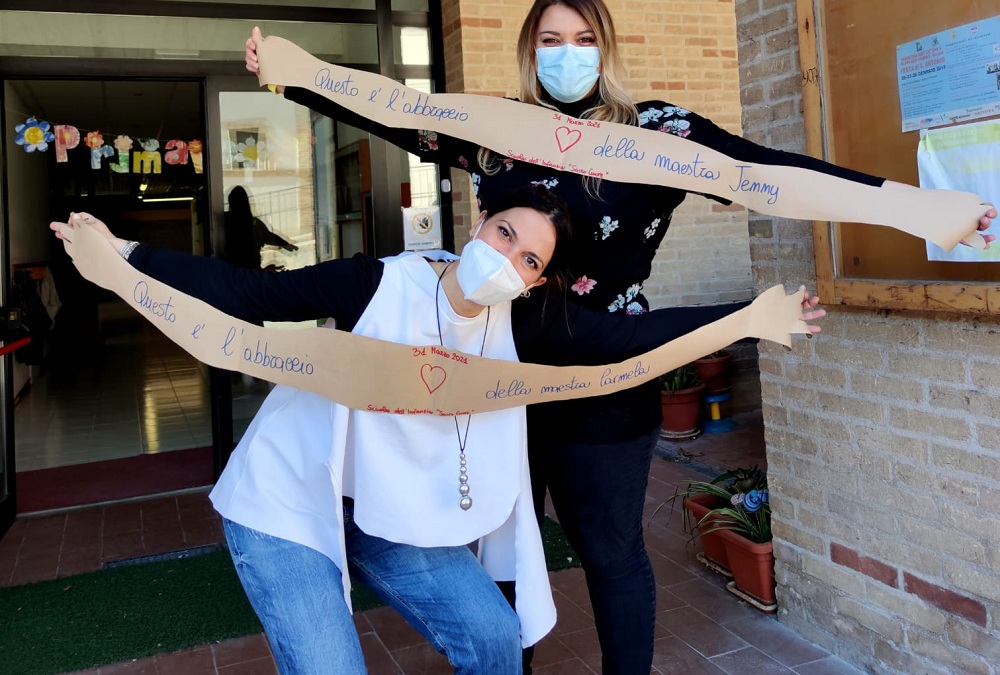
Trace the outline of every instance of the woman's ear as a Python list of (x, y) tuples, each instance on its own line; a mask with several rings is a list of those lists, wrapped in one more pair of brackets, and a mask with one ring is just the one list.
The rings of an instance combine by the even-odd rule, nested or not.
[(544, 285), (547, 281), (547, 277), (541, 275), (536, 281), (525, 288), (525, 292), (529, 291), (530, 289)]
[(479, 214), (476, 222), (470, 227), (469, 236), (470, 241), (475, 238), (479, 230), (484, 223), (487, 217), (487, 212), (483, 209)]

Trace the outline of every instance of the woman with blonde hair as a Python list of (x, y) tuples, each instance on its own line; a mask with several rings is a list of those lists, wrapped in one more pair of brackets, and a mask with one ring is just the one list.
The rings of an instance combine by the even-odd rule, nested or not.
[[(660, 433), (661, 413), (657, 383), (653, 382), (604, 397), (529, 406), (529, 458), (536, 509), (540, 514), (547, 487), (558, 517), (585, 568), (605, 673), (647, 674), (651, 671), (657, 590), (643, 539), (642, 514), (652, 454)], [(426, 160), (468, 170), (481, 208), (487, 209), (498, 196), (527, 183), (544, 185), (567, 201), (574, 237), (569, 266), (572, 275), (569, 299), (589, 309), (635, 315), (649, 310), (641, 289), (675, 210), (688, 193), (672, 187), (602, 181), (504, 157), (466, 141), (433, 132), (389, 128), (362, 117), (311, 91), (288, 87), (285, 97), (383, 138)], [(612, 18), (603, 0), (535, 0), (524, 21), (517, 46), (521, 101), (577, 118), (626, 123), (683, 137), (743, 162), (808, 169), (868, 185), (896, 189), (904, 186), (802, 155), (762, 147), (724, 130), (705, 117), (665, 101), (634, 102), (622, 86), (623, 68)], [(565, 354), (543, 348), (519, 355), (523, 361), (567, 366)], [(259, 72), (255, 45), (261, 34), (256, 28), (246, 44), (246, 69)], [(984, 230), (998, 214), (991, 208), (979, 223)]]

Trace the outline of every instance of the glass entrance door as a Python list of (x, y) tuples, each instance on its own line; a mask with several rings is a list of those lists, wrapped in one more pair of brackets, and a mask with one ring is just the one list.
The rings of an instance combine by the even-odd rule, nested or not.
[[(4, 81), (5, 184), (6, 208), (4, 284), (12, 291), (7, 304), (18, 304), (34, 342), (5, 359), (8, 434), (16, 446), (17, 509), (22, 514), (210, 485), (213, 480), (207, 370), (153, 328), (116, 296), (84, 280), (48, 229), (49, 221), (66, 219), (70, 212), (87, 211), (102, 219), (121, 237), (190, 253), (203, 250), (207, 175), (199, 164), (176, 152), (204, 139), (203, 86), (194, 78), (168, 80), (104, 77), (65, 79), (25, 77)], [(33, 123), (57, 130), (61, 143), (25, 150)], [(21, 145), (14, 137), (22, 129)]]
[[(214, 131), (214, 175), (220, 177), (219, 186), (212, 188), (215, 208), (213, 244), (220, 257), (244, 267), (277, 273), (359, 253), (373, 253), (375, 226), (372, 202), (373, 168), (368, 134), (314, 114), (308, 109), (259, 88), (252, 78), (214, 78), (209, 84)], [(216, 377), (216, 385), (231, 392), (228, 399), (218, 399), (220, 425), (225, 425), (226, 412), (231, 413), (232, 427), (217, 429), (223, 437), (228, 431), (237, 443), (273, 385), (235, 372)], [(300, 325), (264, 322), (269, 327), (292, 330)], [(316, 326), (317, 320), (303, 325)]]
[[(363, 131), (315, 113), (280, 96), (258, 89), (252, 78), (210, 80), (209, 95), (217, 107), (214, 144), (216, 148), (214, 174), (221, 177), (221, 189), (212, 189), (218, 205), (214, 241), (220, 256), (240, 265), (274, 274), (360, 253), (381, 256), (399, 253), (402, 247), (386, 249), (385, 240), (401, 239), (402, 218), (398, 206), (428, 206), (438, 204), (436, 165), (421, 165), (403, 151), (387, 146)], [(238, 373), (216, 379), (219, 386), (231, 388), (231, 399), (218, 401), (224, 420), (227, 406), (231, 406), (232, 440), (237, 443), (273, 385)], [(395, 214), (377, 201), (383, 199), (398, 200)], [(294, 329), (300, 325), (264, 323), (270, 327)]]

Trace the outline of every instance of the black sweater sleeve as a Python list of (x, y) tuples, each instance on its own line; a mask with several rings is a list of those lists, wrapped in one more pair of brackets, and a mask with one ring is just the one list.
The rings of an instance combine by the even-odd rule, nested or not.
[[(248, 321), (298, 321), (333, 317), (341, 330), (352, 330), (379, 286), (385, 264), (360, 253), (349, 259), (334, 260), (296, 270), (270, 273), (242, 268), (214, 259), (140, 245), (128, 258), (136, 269), (182, 292), (204, 301), (227, 314)], [(598, 365), (639, 355), (746, 306), (746, 302), (711, 306), (661, 309), (641, 315), (595, 312), (561, 299), (535, 300), (514, 301), (512, 313), (513, 333), (520, 360), (551, 365)]]
[(675, 134), (720, 152), (736, 160), (758, 164), (775, 165), (802, 168), (872, 186), (879, 187), (885, 182), (884, 178), (849, 169), (802, 154), (778, 150), (759, 145), (723, 129), (710, 120), (698, 114), (662, 101), (648, 101), (638, 105), (641, 127)]
[(338, 259), (299, 269), (279, 272), (266, 272), (238, 267), (213, 258), (195, 256), (175, 251), (140, 246), (129, 256), (129, 261), (136, 269), (184, 293), (199, 299), (227, 314), (246, 321), (299, 321), (334, 318), (339, 329), (352, 329), (372, 298), (382, 277), (383, 265), (381, 261), (359, 254), (349, 259)]
[(517, 299), (513, 304), (512, 317), (516, 347), (521, 361), (560, 366), (573, 365), (600, 365), (639, 355), (747, 306), (749, 302), (693, 307), (671, 307), (637, 315), (591, 311), (573, 302), (551, 298), (539, 302)]
[(420, 157), (422, 161), (443, 164), (466, 170), (475, 163), (480, 146), (473, 143), (439, 133), (388, 127), (362, 116), (315, 92), (303, 88), (289, 87), (284, 90), (284, 96), (288, 99), (305, 106), (319, 113), (372, 134)]

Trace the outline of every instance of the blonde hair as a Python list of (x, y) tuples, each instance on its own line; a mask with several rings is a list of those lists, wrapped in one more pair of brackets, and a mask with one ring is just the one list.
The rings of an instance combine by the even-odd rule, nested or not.
[[(603, 0), (535, 0), (522, 25), (517, 44), (520, 84), (520, 101), (556, 110), (555, 106), (543, 98), (543, 88), (538, 79), (535, 50), (536, 39), (542, 14), (551, 6), (564, 5), (577, 11), (592, 28), (601, 56), (601, 69), (598, 81), (599, 103), (580, 114), (585, 118), (624, 124), (635, 124), (638, 118), (638, 112), (632, 99), (622, 83), (624, 70), (617, 46), (617, 40), (613, 20)], [(501, 164), (490, 150), (483, 148), (478, 153), (479, 164), (486, 173), (491, 175), (499, 171)], [(591, 188), (600, 183), (588, 177), (585, 181), (588, 193), (597, 194)]]

